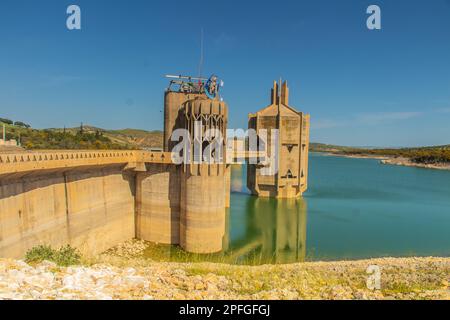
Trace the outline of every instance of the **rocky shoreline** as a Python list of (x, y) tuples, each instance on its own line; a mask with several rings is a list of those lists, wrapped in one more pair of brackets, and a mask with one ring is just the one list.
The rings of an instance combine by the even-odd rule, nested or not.
[[(174, 299), (178, 300), (191, 299), (333, 299), (438, 299), (449, 300), (450, 258), (389, 258), (352, 261), (328, 262), (312, 262), (284, 265), (241, 266), (207, 263), (163, 263), (134, 258), (124, 259), (118, 256), (102, 257), (103, 262), (83, 266), (61, 267), (47, 261), (33, 266), (18, 260), (0, 260), (0, 300), (33, 299), (45, 300), (66, 299), (134, 299), (138, 300), (155, 299)], [(367, 268), (373, 264), (381, 269), (381, 290), (369, 290), (366, 284), (368, 276)]]
[(389, 165), (404, 166), (422, 168), (430, 169), (443, 170), (450, 170), (450, 164), (441, 163), (437, 164), (424, 164), (412, 162), (410, 159), (406, 158), (402, 158), (398, 157), (400, 158), (391, 158), (383, 159), (379, 162), (382, 164)]

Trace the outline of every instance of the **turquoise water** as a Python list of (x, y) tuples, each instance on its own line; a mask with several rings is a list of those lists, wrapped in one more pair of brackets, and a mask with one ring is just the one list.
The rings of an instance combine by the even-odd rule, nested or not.
[(353, 159), (312, 154), (310, 158), (309, 189), (302, 200), (288, 200), (261, 199), (249, 195), (245, 185), (245, 166), (234, 166), (232, 170), (232, 191), (227, 232), (224, 242), (225, 255), (230, 255), (237, 263), (256, 256), (260, 263), (283, 263), (307, 260), (350, 259), (389, 256), (450, 256), (450, 171), (435, 170), (382, 165), (376, 160), (368, 159)]

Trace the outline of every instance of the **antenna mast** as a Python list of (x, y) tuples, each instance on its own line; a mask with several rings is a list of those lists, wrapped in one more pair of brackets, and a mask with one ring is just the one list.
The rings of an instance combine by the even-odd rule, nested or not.
[(200, 58), (198, 72), (199, 76), (197, 77), (202, 78), (202, 72), (204, 56), (204, 35), (203, 26), (201, 29), (201, 33), (200, 50)]

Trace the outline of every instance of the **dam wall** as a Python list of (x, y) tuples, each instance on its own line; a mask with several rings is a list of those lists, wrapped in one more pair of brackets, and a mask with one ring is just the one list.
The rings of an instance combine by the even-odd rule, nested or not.
[(199, 253), (221, 252), (225, 226), (225, 208), (229, 202), (229, 169), (224, 165), (193, 165), (183, 166), (171, 164), (171, 153), (131, 151), (62, 151), (58, 152), (25, 152), (14, 154), (0, 154), (0, 257), (22, 258), (28, 250), (38, 245), (49, 245), (55, 248), (68, 244), (79, 249), (84, 255), (95, 255), (129, 239), (136, 238), (163, 244), (178, 244), (187, 251)]
[(45, 244), (56, 248), (68, 244), (78, 248), (84, 254), (97, 254), (126, 240), (136, 237), (136, 197), (136, 180), (137, 173), (162, 166), (167, 169), (171, 160), (170, 154), (138, 151), (43, 151), (37, 152), (0, 153), (0, 257), (21, 258), (30, 249), (38, 245)]
[(154, 165), (147, 165), (147, 172), (139, 172), (136, 176), (136, 237), (145, 240), (157, 243), (168, 244), (180, 244), (180, 169), (173, 165), (156, 164)]
[(28, 249), (41, 244), (45, 244), (57, 247), (68, 244), (78, 248), (85, 254), (98, 254), (114, 245), (134, 237), (134, 193), (135, 183), (132, 175), (123, 171), (121, 165), (111, 165), (103, 167), (88, 167), (67, 171), (44, 170), (21, 176), (0, 178), (0, 257), (22, 258)]

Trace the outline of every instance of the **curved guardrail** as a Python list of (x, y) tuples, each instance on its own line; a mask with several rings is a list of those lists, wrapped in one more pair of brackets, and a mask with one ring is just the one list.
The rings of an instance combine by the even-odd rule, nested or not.
[(48, 151), (30, 152), (8, 153), (0, 153), (0, 175), (40, 170), (62, 169), (75, 167), (90, 166), (120, 164), (127, 164), (131, 167), (139, 163), (151, 163), (172, 164), (171, 153), (159, 152), (138, 151), (116, 150), (108, 150), (102, 151), (98, 150), (86, 151), (79, 151), (65, 150), (63, 151)]

